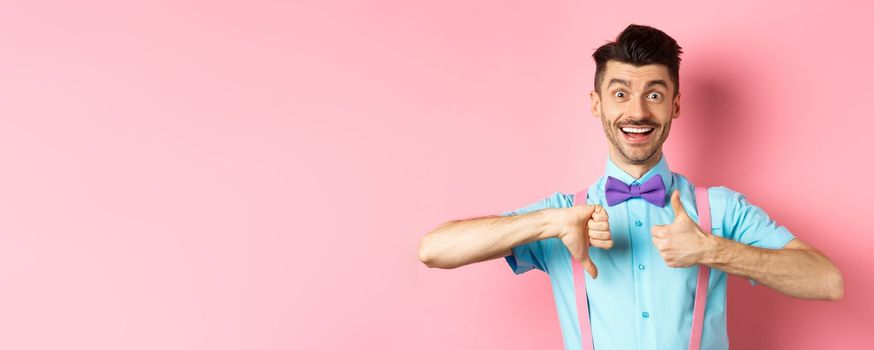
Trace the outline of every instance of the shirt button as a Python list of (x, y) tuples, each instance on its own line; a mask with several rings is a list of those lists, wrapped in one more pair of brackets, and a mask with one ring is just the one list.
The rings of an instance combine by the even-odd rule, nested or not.
[(638, 267), (640, 271), (641, 270), (642, 271), (646, 269), (646, 266), (644, 264), (640, 264)]
[(644, 224), (639, 220), (638, 219), (635, 223), (635, 225), (638, 227), (640, 227)]
[(648, 319), (650, 315), (649, 313), (645, 311), (645, 312), (642, 313), (642, 317), (645, 319)]

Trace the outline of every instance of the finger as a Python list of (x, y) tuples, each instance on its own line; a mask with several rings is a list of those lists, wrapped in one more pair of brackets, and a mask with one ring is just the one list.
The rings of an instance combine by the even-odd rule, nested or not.
[(660, 254), (664, 255), (663, 250), (665, 243), (666, 240), (662, 238), (656, 237), (658, 236), (653, 236), (652, 239), (653, 244), (660, 253)]
[(585, 269), (593, 279), (597, 279), (598, 272), (597, 268), (590, 258), (586, 256), (586, 258), (582, 263)]
[(608, 240), (590, 240), (590, 244), (591, 246), (603, 249), (611, 249), (615, 243), (611, 240), (607, 239)]
[(602, 206), (598, 205), (597, 204), (594, 213), (593, 211), (592, 219), (599, 222), (607, 222), (608, 220), (608, 216), (607, 212)]
[(686, 212), (682, 205), (680, 198), (679, 191), (675, 189), (671, 197), (671, 204), (675, 214), (677, 218), (684, 217), (688, 217)]
[(651, 229), (651, 235), (655, 237), (661, 238), (666, 237), (669, 231), (668, 225), (654, 225)]
[(590, 229), (589, 232), (589, 238), (591, 239), (606, 240), (611, 238), (611, 235), (609, 230), (594, 230)]
[(595, 240), (609, 240), (611, 239), (611, 235), (609, 231), (590, 231), (590, 233), (589, 237), (590, 241)]
[(609, 229), (609, 222), (605, 221), (595, 221), (594, 219), (590, 219), (587, 223), (587, 224), (589, 231), (596, 230), (604, 231), (608, 231)]

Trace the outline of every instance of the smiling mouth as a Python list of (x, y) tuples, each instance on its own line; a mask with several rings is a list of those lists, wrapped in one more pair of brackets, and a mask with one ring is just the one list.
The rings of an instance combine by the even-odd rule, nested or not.
[(638, 126), (632, 127), (628, 126), (626, 127), (621, 127), (619, 128), (622, 132), (627, 142), (634, 143), (642, 143), (648, 141), (651, 137), (652, 134), (655, 129), (654, 127), (646, 126)]
[(647, 134), (653, 131), (655, 129), (651, 127), (623, 127), (621, 128), (620, 128), (624, 133), (629, 134), (627, 133), (640, 134)]

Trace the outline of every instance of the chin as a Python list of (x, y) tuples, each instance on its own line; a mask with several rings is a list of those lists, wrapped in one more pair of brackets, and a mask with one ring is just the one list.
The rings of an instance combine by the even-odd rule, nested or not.
[(643, 164), (651, 161), (653, 157), (655, 157), (657, 153), (657, 149), (644, 151), (631, 147), (630, 149), (628, 148), (623, 152), (621, 152), (630, 163), (635, 164)]

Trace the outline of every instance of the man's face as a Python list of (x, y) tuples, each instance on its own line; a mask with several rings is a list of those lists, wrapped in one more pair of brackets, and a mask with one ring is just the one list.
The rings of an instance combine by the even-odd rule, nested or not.
[(675, 87), (670, 78), (666, 67), (662, 65), (648, 65), (637, 67), (633, 65), (609, 60), (605, 70), (599, 93), (594, 91), (590, 92), (593, 116), (601, 118), (605, 133), (610, 143), (610, 151), (613, 160), (633, 164), (649, 164), (657, 162), (660, 157), (662, 144), (668, 138), (672, 119), (679, 117), (679, 94), (674, 95)]

